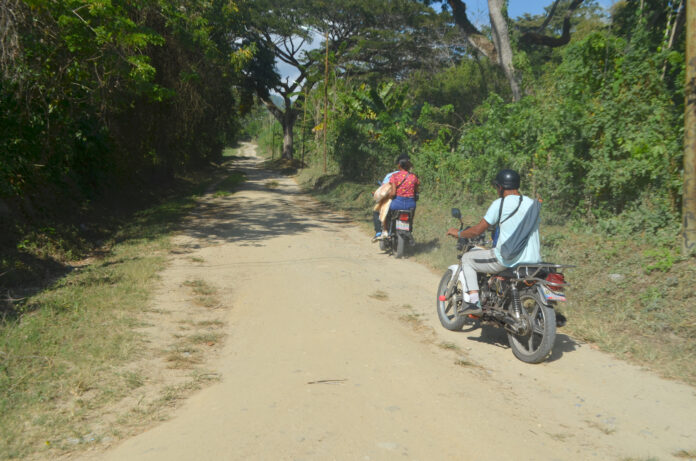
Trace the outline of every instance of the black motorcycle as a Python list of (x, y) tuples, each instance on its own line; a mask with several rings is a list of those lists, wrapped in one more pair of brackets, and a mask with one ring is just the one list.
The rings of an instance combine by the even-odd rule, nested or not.
[(404, 257), (406, 245), (415, 246), (415, 241), (412, 234), (413, 226), (413, 209), (406, 210), (391, 210), (387, 220), (387, 235), (379, 241), (380, 250), (394, 254), (399, 258)]
[[(553, 348), (557, 327), (565, 325), (566, 318), (555, 310), (556, 304), (567, 300), (562, 289), (568, 285), (559, 269), (573, 266), (544, 263), (519, 265), (497, 274), (477, 274), (478, 279), (481, 313), (476, 315), (469, 314), (462, 309), (469, 300), (464, 281), (461, 260), (463, 254), (477, 247), (484, 248), (486, 243), (484, 234), (474, 239), (459, 238), (456, 245), (458, 264), (450, 266), (440, 281), (437, 294), (437, 311), (441, 324), (448, 330), (461, 330), (465, 323), (475, 321), (491, 322), (505, 328), (512, 352), (520, 360), (529, 363), (539, 363), (545, 360)], [(460, 230), (463, 229), (460, 209), (453, 208), (452, 216), (460, 220)]]

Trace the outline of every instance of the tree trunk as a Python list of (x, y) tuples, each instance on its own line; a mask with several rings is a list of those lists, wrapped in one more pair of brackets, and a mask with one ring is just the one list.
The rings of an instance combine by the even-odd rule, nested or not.
[(448, 0), (456, 23), (464, 33), (469, 44), (494, 63), (502, 68), (509, 82), (514, 101), (518, 101), (521, 95), (519, 82), (516, 76), (512, 61), (513, 54), (511, 49), (507, 24), (502, 12), (502, 0), (488, 0), (489, 12), (493, 38), (492, 42), (470, 22), (466, 13), (466, 4), (461, 0)]
[(498, 63), (497, 51), (493, 43), (472, 24), (469, 20), (466, 11), (466, 4), (459, 0), (448, 0), (448, 3), (451, 8), (455, 22), (461, 29), (465, 36), (469, 44), (493, 62)]
[(260, 98), (269, 111), (281, 125), (283, 132), (283, 145), (281, 155), (282, 158), (290, 160), (294, 159), (294, 148), (293, 144), (294, 140), (294, 126), (299, 112), (292, 107), (292, 102), (288, 96), (284, 96), (285, 104), (285, 108), (283, 111), (278, 107), (269, 99)]
[(683, 216), (682, 233), (683, 240), (682, 249), (684, 254), (688, 255), (696, 251), (696, 8), (693, 1), (688, 1), (686, 11), (687, 18), (686, 23), (687, 30), (686, 39), (686, 72), (685, 95), (685, 127), (684, 140), (685, 144), (684, 159), (684, 172), (682, 218)]
[(294, 149), (293, 145), (294, 133), (293, 133), (295, 118), (293, 120), (283, 124), (283, 141), (282, 158), (292, 160), (294, 156)]
[(514, 101), (519, 101), (520, 97), (520, 87), (512, 61), (513, 58), (512, 49), (510, 45), (509, 35), (506, 21), (502, 13), (502, 0), (488, 0), (493, 39), (499, 56), (499, 64), (503, 69), (510, 85)]

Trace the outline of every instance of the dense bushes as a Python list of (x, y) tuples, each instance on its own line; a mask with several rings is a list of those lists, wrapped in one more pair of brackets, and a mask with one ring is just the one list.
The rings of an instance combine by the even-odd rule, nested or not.
[(219, 1), (174, 3), (164, 0), (94, 2), (90, 0), (65, 0), (42, 2), (26, 1), (7, 2), (2, 8), (3, 22), (11, 25), (2, 32), (2, 73), (0, 81), (0, 198), (11, 203), (44, 204), (52, 197), (85, 200), (109, 186), (138, 178), (145, 180), (169, 175), (185, 167), (217, 159), (228, 136), (234, 136), (241, 67), (250, 56), (248, 50), (232, 48), (234, 34), (240, 27), (242, 15), (234, 4)]
[[(567, 46), (560, 55), (558, 64), (528, 86), (526, 96), (516, 103), (510, 103), (494, 92), (474, 108), (464, 109), (457, 115), (453, 104), (435, 106), (406, 95), (430, 94), (427, 89), (408, 90), (408, 84), (337, 88), (339, 105), (334, 122), (330, 127), (331, 150), (341, 172), (352, 179), (373, 179), (381, 177), (391, 166), (391, 159), (399, 152), (410, 152), (427, 193), (442, 196), (463, 195), (480, 200), (490, 196), (490, 179), (503, 167), (515, 168), (522, 174), (524, 193), (544, 198), (548, 208), (555, 216), (600, 223), (606, 231), (628, 233), (642, 230), (650, 233), (677, 226), (680, 207), (681, 185), (683, 107), (674, 96), (682, 91), (678, 82), (684, 55), (659, 53), (638, 34), (629, 40), (600, 29)], [(452, 92), (451, 96), (466, 94), (467, 84), (480, 90), (481, 79), (471, 79)], [(664, 71), (667, 58), (672, 68), (672, 76)], [(409, 84), (428, 85), (420, 78)], [(443, 82), (443, 77), (434, 75), (432, 82)], [(455, 116), (463, 121), (454, 124)]]
[[(611, 217), (637, 207), (661, 210), (657, 222), (664, 223), (673, 219), (679, 209), (682, 144), (681, 134), (682, 112), (672, 101), (653, 58), (628, 45), (621, 39), (599, 32), (566, 48), (562, 64), (548, 78), (548, 84), (516, 104), (506, 104), (494, 94), (477, 111), (476, 122), (465, 127), (456, 153), (459, 157), (457, 176), (462, 178), (464, 188), (475, 195), (497, 169), (508, 166), (518, 169), (524, 175), (527, 192), (541, 195), (557, 213), (596, 220)], [(430, 162), (423, 166), (427, 170), (439, 168)]]

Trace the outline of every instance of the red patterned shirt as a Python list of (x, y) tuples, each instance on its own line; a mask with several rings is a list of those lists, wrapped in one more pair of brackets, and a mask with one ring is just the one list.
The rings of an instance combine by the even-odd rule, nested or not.
[(396, 187), (396, 196), (398, 196), (414, 198), (416, 186), (421, 183), (415, 174), (403, 170), (400, 171), (392, 175), (388, 181)]

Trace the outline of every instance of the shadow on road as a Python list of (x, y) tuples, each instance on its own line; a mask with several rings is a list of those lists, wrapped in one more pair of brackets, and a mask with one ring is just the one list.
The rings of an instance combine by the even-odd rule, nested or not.
[[(510, 349), (506, 331), (502, 328), (492, 324), (482, 323), (477, 320), (471, 320), (471, 323), (467, 323), (461, 333), (472, 333), (477, 330), (480, 330), (480, 336), (469, 335), (466, 339), (506, 349)], [(561, 358), (564, 353), (568, 353), (577, 350), (581, 347), (581, 343), (578, 342), (566, 335), (557, 333), (551, 355), (546, 360), (546, 362), (552, 362)]]
[(239, 200), (217, 197), (214, 190), (210, 192), (211, 198), (200, 203), (183, 228), (184, 233), (199, 240), (201, 244), (191, 244), (191, 248), (206, 244), (225, 242), (233, 242), (243, 246), (263, 246), (264, 241), (282, 235), (292, 235), (302, 233), (314, 228), (323, 227), (330, 231), (340, 232), (341, 226), (350, 223), (349, 219), (332, 212), (326, 207), (322, 206), (291, 185), (285, 184), (281, 176), (261, 168), (256, 157), (238, 156), (231, 168), (235, 170), (242, 170), (246, 175), (246, 181), (240, 185), (234, 195), (247, 194), (244, 200)]

